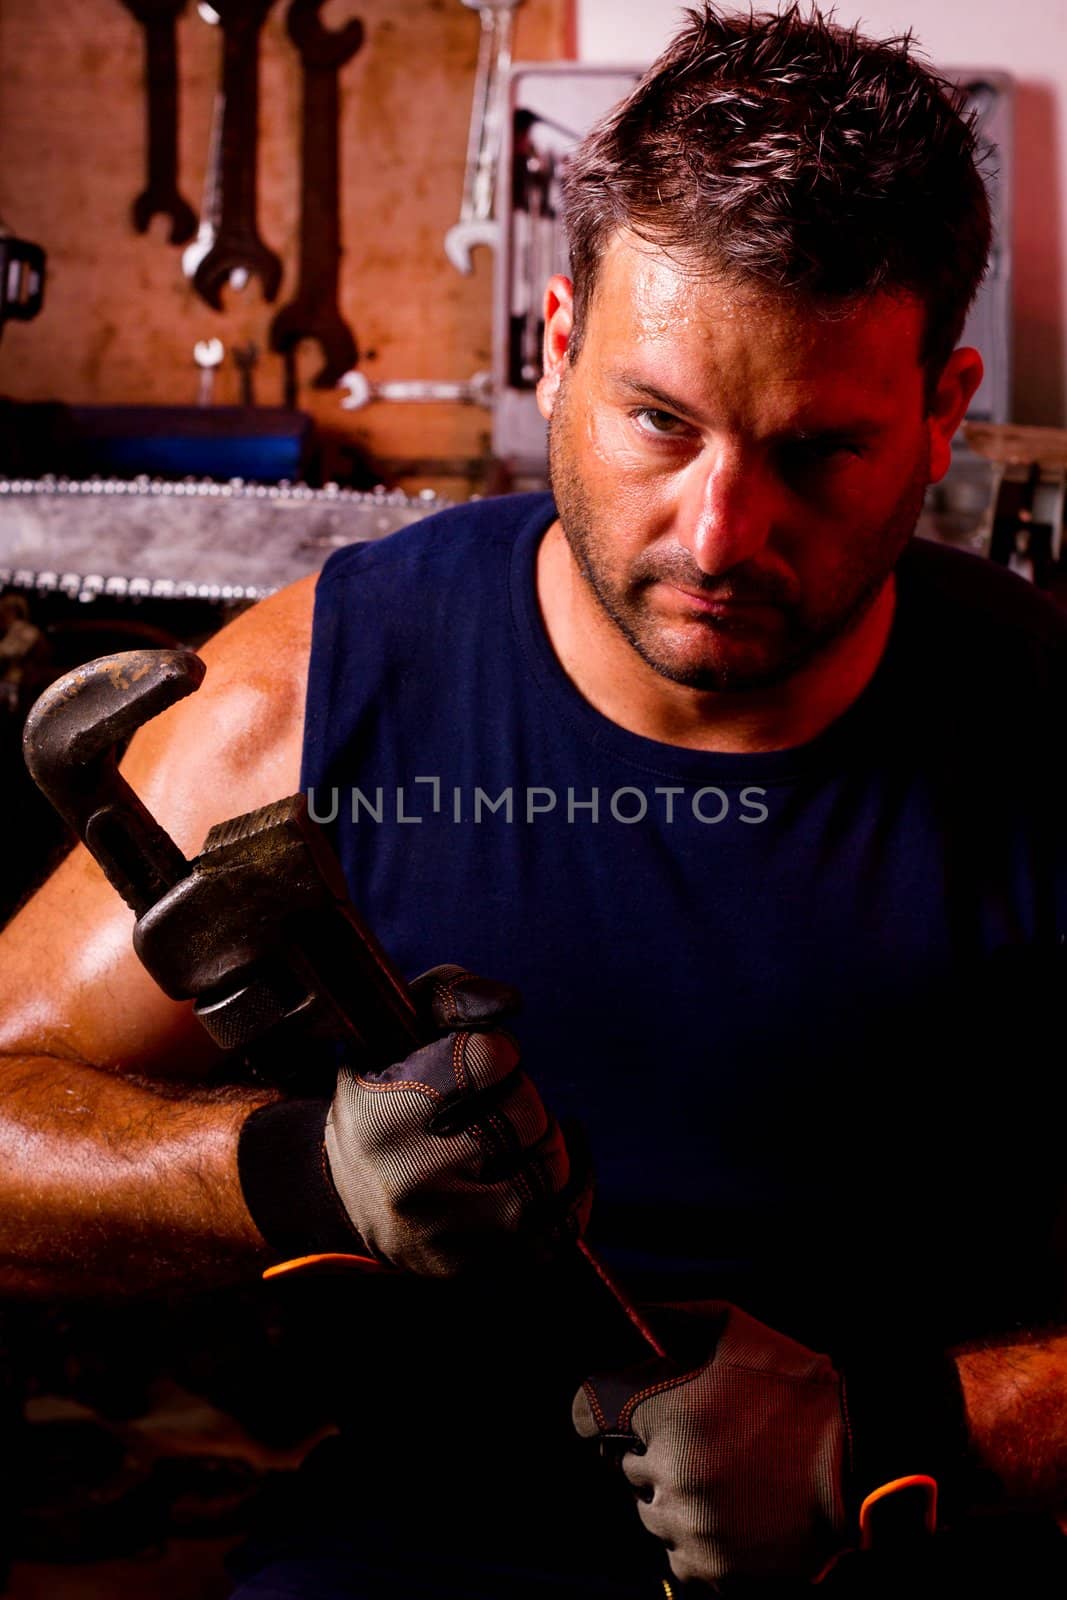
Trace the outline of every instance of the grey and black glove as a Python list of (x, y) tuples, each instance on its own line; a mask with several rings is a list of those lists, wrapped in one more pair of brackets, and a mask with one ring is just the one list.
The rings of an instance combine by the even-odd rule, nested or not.
[(963, 1402), (954, 1363), (941, 1353), (920, 1361), (915, 1352), (901, 1351), (896, 1368), (882, 1363), (876, 1383), (869, 1368), (852, 1383), (829, 1360), (725, 1302), (706, 1302), (652, 1321), (668, 1346), (699, 1350), (691, 1359), (649, 1362), (631, 1371), (589, 1379), (574, 1400), (575, 1429), (616, 1460), (636, 1495), (640, 1521), (663, 1544), (676, 1579), (714, 1586), (731, 1578), (815, 1578), (847, 1547), (860, 1543), (860, 1508), (885, 1484), (915, 1478), (920, 1518), (936, 1499), (936, 1484), (958, 1494), (969, 1470)]
[(243, 1126), (238, 1155), (242, 1186), (250, 1212), (269, 1244), (288, 1257), (330, 1254), (364, 1256), (372, 1263), (438, 1277), (548, 1259), (563, 1239), (582, 1231), (589, 1210), (588, 1175), (574, 1171), (561, 1129), (518, 1064), (518, 1047), (499, 1024), (518, 1005), (516, 991), (446, 965), (415, 979), (411, 992), (430, 1043), (378, 1073), (341, 1067), (332, 1102), (284, 1101), (256, 1110)]

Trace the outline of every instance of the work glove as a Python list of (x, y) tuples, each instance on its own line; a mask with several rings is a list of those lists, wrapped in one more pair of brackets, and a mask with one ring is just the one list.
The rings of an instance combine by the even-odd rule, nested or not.
[(589, 1173), (572, 1161), (562, 1131), (518, 1063), (518, 1047), (498, 1025), (519, 1003), (514, 989), (473, 976), (458, 966), (441, 966), (414, 981), (411, 992), (428, 1043), (380, 1072), (342, 1065), (331, 1103), (284, 1101), (255, 1111), (243, 1127), (238, 1154), (240, 1176), (248, 1208), (267, 1241), (287, 1257), (343, 1256), (374, 1266), (440, 1277), (549, 1260), (564, 1240), (581, 1232), (589, 1213)]
[(707, 1302), (651, 1320), (669, 1349), (690, 1352), (679, 1359), (648, 1362), (627, 1372), (587, 1380), (573, 1401), (575, 1429), (618, 1463), (636, 1496), (638, 1514), (646, 1529), (663, 1544), (676, 1579), (716, 1587), (731, 1579), (784, 1578), (811, 1580), (825, 1573), (844, 1550), (860, 1544), (888, 1483), (916, 1479), (894, 1492), (897, 1504), (908, 1506), (905, 1535), (932, 1530), (939, 1482), (958, 1494), (969, 1471), (963, 1402), (954, 1363), (941, 1353), (920, 1361), (914, 1352), (872, 1384), (870, 1368), (857, 1369), (855, 1391), (831, 1361), (725, 1302)]

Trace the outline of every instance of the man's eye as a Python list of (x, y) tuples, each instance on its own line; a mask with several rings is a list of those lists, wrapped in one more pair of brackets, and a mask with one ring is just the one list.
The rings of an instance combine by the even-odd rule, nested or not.
[(686, 431), (687, 425), (682, 420), (670, 413), (653, 408), (642, 408), (632, 413), (633, 420), (640, 431), (649, 435), (665, 438), (678, 437)]
[(861, 447), (847, 440), (831, 437), (823, 439), (800, 439), (785, 447), (783, 454), (786, 464), (796, 470), (810, 469), (829, 464), (844, 464), (862, 457), (863, 452)]

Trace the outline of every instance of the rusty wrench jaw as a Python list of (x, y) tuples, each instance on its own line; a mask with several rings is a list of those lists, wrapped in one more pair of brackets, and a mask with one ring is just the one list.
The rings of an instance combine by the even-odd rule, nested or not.
[(189, 863), (174, 842), (154, 819), (118, 770), (118, 758), (136, 729), (200, 687), (206, 668), (194, 652), (142, 650), (104, 657), (76, 669), (48, 688), (31, 709), (24, 732), (23, 750), (33, 780), (98, 861), (112, 885), (139, 917), (189, 872)]
[(214, 826), (196, 858), (188, 861), (118, 771), (119, 755), (137, 728), (199, 687), (206, 668), (193, 652), (145, 650), (105, 657), (80, 667), (51, 686), (32, 708), (24, 735), (24, 752), (31, 775), (137, 916), (133, 942), (141, 961), (166, 994), (176, 999), (194, 998), (197, 1017), (224, 1051), (247, 1050), (278, 1025), (297, 1023), (311, 1035), (345, 1038), (357, 1053), (375, 1061), (399, 1059), (420, 1042), (410, 996), (379, 946), (348, 902), (343, 874), (322, 832), (310, 819), (300, 794)]

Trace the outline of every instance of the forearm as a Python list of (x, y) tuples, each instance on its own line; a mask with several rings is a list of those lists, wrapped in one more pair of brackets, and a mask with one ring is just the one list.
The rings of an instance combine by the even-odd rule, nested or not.
[(1018, 1338), (1011, 1342), (964, 1349), (955, 1353), (963, 1389), (972, 1444), (980, 1465), (996, 1476), (1008, 1504), (1062, 1511), (1067, 1510), (1067, 1328)]
[(49, 1057), (9, 1056), (0, 1060), (0, 1291), (19, 1294), (139, 1293), (182, 1283), (205, 1285), (251, 1274), (267, 1259), (267, 1249), (244, 1204), (237, 1175), (236, 1150), (239, 1129), (252, 1108), (275, 1096), (241, 1089), (189, 1090), (176, 1097), (83, 1064)]

